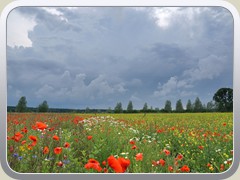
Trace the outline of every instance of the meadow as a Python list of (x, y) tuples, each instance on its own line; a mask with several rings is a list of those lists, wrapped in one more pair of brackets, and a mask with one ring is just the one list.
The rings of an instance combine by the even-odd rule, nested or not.
[(40, 113), (8, 113), (7, 120), (7, 161), (9, 165), (14, 171), (22, 173), (220, 173), (228, 170), (232, 163), (233, 159), (233, 113), (167, 113), (127, 114), (82, 114)]

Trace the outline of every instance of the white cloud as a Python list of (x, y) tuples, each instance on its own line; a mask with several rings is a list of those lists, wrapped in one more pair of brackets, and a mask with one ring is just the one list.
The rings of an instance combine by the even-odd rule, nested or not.
[(32, 42), (29, 38), (28, 35), (29, 31), (32, 31), (36, 25), (37, 24), (34, 19), (34, 16), (29, 16), (27, 17), (23, 15), (16, 10), (14, 10), (10, 12), (10, 13), (7, 20), (7, 45), (11, 47), (15, 47), (15, 46), (19, 47), (21, 46), (26, 47), (30, 47), (32, 46)]
[[(60, 20), (68, 22), (68, 20), (65, 16), (64, 18), (64, 14), (61, 12), (56, 9), (58, 8), (48, 7), (42, 7), (42, 9), (49, 13), (49, 14), (57, 16)], [(70, 9), (71, 11), (71, 8)]]

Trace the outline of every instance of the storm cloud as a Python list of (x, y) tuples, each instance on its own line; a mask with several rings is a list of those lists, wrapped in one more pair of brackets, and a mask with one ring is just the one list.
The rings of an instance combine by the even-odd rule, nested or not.
[(117, 102), (122, 102), (125, 109), (129, 100), (133, 101), (134, 108), (142, 108), (145, 101), (150, 106), (162, 108), (166, 100), (171, 100), (173, 105), (180, 98), (185, 105), (188, 99), (194, 100), (197, 96), (205, 103), (211, 100), (218, 87), (233, 87), (233, 20), (229, 11), (220, 7), (150, 7), (146, 8), (122, 7), (79, 7), (73, 8), (55, 7), (20, 7), (13, 10), (9, 15), (7, 22), (7, 61), (8, 105), (16, 105), (21, 96), (27, 96), (28, 106), (35, 107), (46, 99), (50, 107), (79, 108), (103, 108), (114, 107)]

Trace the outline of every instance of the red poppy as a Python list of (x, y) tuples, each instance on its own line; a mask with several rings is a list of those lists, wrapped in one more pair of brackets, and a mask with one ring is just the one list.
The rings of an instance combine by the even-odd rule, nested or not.
[(169, 166), (168, 169), (169, 172), (173, 172), (173, 167), (171, 166)]
[(178, 154), (177, 157), (178, 160), (182, 160), (183, 159), (183, 155), (182, 154)]
[(61, 154), (62, 150), (62, 148), (61, 147), (58, 147), (54, 148), (54, 153), (57, 154)]
[(103, 161), (102, 164), (104, 166), (106, 166), (106, 161)]
[(31, 136), (30, 134), (29, 139), (36, 142), (37, 141), (37, 137), (32, 135)]
[(12, 138), (14, 141), (19, 142), (20, 140), (23, 136), (20, 132), (19, 132), (15, 133), (15, 134)]
[(33, 141), (31, 144), (31, 146), (35, 146), (37, 143), (37, 141)]
[(60, 160), (57, 164), (57, 166), (62, 167), (63, 166), (63, 162), (61, 161)]
[(170, 155), (170, 151), (165, 149), (164, 150), (164, 154), (165, 152), (166, 156), (169, 156)]
[(49, 152), (49, 148), (45, 146), (43, 150), (43, 154), (48, 154)]
[(122, 167), (123, 172), (125, 172), (128, 167), (130, 164), (130, 160), (128, 159), (124, 159), (126, 158), (119, 157), (118, 160)]
[(182, 172), (190, 172), (190, 168), (186, 165), (184, 165), (181, 169)]
[(24, 133), (27, 133), (28, 131), (26, 127), (25, 127), (22, 129), (20, 130)]
[(225, 122), (224, 121), (223, 126), (226, 126), (228, 124)]
[(197, 147), (200, 149), (201, 150), (205, 149), (204, 148), (204, 146), (201, 145)]
[(220, 166), (220, 170), (223, 171), (225, 167), (224, 168), (224, 164), (221, 164)]
[(94, 137), (92, 136), (87, 136), (87, 139), (90, 140)]
[(131, 140), (129, 143), (133, 145), (135, 145), (135, 141)]
[(138, 153), (137, 155), (136, 153), (135, 159), (138, 161), (142, 161), (143, 159), (143, 154), (142, 153)]
[(138, 146), (134, 145), (130, 148), (133, 149), (137, 149), (137, 147)]
[(59, 140), (59, 137), (56, 135), (55, 136), (54, 134), (53, 139), (57, 141)]
[(165, 165), (165, 160), (161, 159), (160, 158), (159, 163), (162, 167), (163, 166)]
[(110, 155), (112, 156), (108, 157), (107, 162), (108, 160), (108, 165), (117, 173), (121, 173), (125, 172), (127, 168), (130, 164), (130, 160), (128, 159), (121, 158), (121, 157), (117, 159), (114, 156)]
[(70, 143), (66, 142), (64, 145), (65, 148), (69, 148), (70, 147)]
[(23, 146), (26, 142), (26, 140), (23, 140), (21, 143)]
[(97, 160), (93, 159), (89, 159), (88, 162), (84, 167), (87, 169), (94, 169), (98, 171), (98, 172), (102, 171), (102, 169), (99, 162)]
[(41, 130), (42, 130), (42, 131), (48, 127), (45, 123), (41, 122), (36, 122), (36, 127)]

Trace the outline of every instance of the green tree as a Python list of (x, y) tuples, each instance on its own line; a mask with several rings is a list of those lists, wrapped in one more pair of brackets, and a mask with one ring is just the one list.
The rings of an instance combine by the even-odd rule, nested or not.
[(91, 111), (89, 107), (86, 107), (85, 112), (86, 113), (90, 113)]
[(142, 111), (146, 113), (148, 111), (148, 107), (147, 103), (144, 103), (144, 105)]
[(188, 100), (186, 107), (186, 111), (188, 112), (192, 112), (193, 109), (191, 101), (192, 100)]
[(27, 110), (27, 103), (26, 98), (27, 97), (23, 96), (19, 99), (17, 106), (16, 107), (16, 112), (26, 112)]
[(47, 102), (45, 99), (38, 107), (38, 111), (41, 112), (48, 112), (49, 107)]
[(184, 111), (183, 106), (180, 98), (176, 103), (176, 112), (183, 112)]
[(120, 102), (118, 102), (115, 107), (114, 110), (115, 113), (122, 113), (123, 111), (122, 107), (122, 103)]
[(133, 105), (132, 101), (129, 101), (127, 108), (127, 112), (130, 113), (134, 112), (133, 111)]
[(165, 102), (165, 107), (164, 108), (165, 112), (171, 112), (172, 111), (171, 102), (172, 101), (168, 100)]
[(229, 88), (221, 88), (214, 94), (213, 99), (216, 102), (218, 111), (227, 112), (232, 112), (233, 110), (233, 89)]
[(206, 109), (208, 112), (212, 112), (216, 110), (216, 106), (214, 102), (212, 101), (211, 101), (207, 103), (207, 105)]
[(203, 111), (203, 107), (202, 103), (199, 98), (198, 96), (195, 100), (193, 107), (193, 111), (196, 112), (202, 112)]

